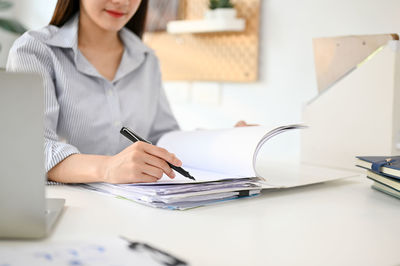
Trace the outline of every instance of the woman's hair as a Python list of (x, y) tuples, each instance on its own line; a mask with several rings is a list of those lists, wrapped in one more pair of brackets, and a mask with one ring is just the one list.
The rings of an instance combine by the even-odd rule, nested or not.
[[(59, 27), (63, 26), (66, 22), (78, 12), (80, 8), (79, 0), (58, 0), (54, 11), (53, 16), (49, 24), (54, 25)], [(137, 35), (141, 39), (145, 30), (145, 26), (146, 16), (148, 4), (148, 0), (142, 0), (140, 5), (138, 9), (132, 18), (128, 22), (125, 26), (127, 28)]]

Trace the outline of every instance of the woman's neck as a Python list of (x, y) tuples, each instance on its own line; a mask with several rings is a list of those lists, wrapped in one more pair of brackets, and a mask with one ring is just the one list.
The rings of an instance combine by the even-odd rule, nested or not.
[(84, 48), (89, 47), (96, 50), (106, 50), (110, 51), (110, 49), (117, 50), (121, 49), (123, 46), (123, 44), (119, 37), (118, 32), (104, 30), (97, 25), (87, 16), (82, 15), (79, 20), (78, 40), (78, 44), (79, 48)]

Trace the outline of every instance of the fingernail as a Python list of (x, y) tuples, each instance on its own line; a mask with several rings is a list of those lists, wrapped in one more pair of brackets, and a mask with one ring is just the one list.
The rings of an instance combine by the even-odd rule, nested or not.
[(175, 178), (176, 175), (174, 171), (172, 171), (171, 176), (171, 178)]

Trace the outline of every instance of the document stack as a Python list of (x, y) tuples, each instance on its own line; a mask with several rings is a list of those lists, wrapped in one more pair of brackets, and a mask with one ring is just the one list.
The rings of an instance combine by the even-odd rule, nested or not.
[[(275, 127), (264, 127), (260, 126), (214, 130), (188, 131), (171, 132), (163, 136), (156, 145), (175, 153), (183, 163), (183, 168), (191, 174), (196, 180), (192, 180), (176, 172), (176, 177), (172, 179), (165, 175), (155, 183), (127, 184), (117, 184), (95, 183), (81, 185), (85, 188), (158, 208), (178, 210), (183, 210), (226, 201), (257, 196), (262, 189), (273, 189), (300, 186), (332, 180), (353, 175), (353, 173), (319, 168), (310, 166), (293, 167), (286, 163), (279, 168), (276, 160), (268, 165), (273, 166), (267, 174), (257, 171), (257, 155), (262, 154), (261, 149), (268, 140), (272, 138), (279, 141), (270, 143), (281, 143), (287, 139), (278, 137), (288, 131), (304, 128), (301, 124)], [(270, 155), (275, 159), (275, 155)]]
[(109, 194), (121, 198), (130, 200), (154, 207), (178, 210), (182, 210), (240, 198), (253, 197), (259, 194), (263, 186), (261, 177), (256, 172), (255, 164), (258, 153), (261, 147), (268, 139), (286, 131), (304, 127), (300, 125), (291, 125), (276, 127), (263, 127), (259, 126), (216, 130), (182, 131), (172, 132), (165, 135), (160, 139), (157, 145), (175, 153), (183, 163), (183, 168), (191, 174), (196, 180), (189, 179), (176, 172), (176, 177), (171, 179), (165, 175), (158, 181), (154, 183), (128, 184), (121, 184), (117, 185), (102, 183), (83, 184), (85, 188)]
[(357, 166), (364, 168), (368, 171), (366, 174), (368, 178), (374, 181), (372, 188), (398, 198), (400, 198), (400, 156), (367, 156), (363, 157), (357, 157)]
[(102, 183), (86, 184), (82, 186), (99, 192), (106, 193), (124, 199), (129, 200), (153, 207), (175, 210), (183, 210), (208, 205), (215, 203), (259, 195), (261, 188), (257, 178), (242, 178), (238, 179), (232, 179), (217, 181), (197, 183), (167, 183), (135, 184), (128, 184), (118, 185)]

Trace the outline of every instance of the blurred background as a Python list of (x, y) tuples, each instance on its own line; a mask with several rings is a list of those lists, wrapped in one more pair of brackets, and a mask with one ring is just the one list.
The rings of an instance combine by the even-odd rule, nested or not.
[[(182, 128), (188, 130), (199, 128), (222, 128), (231, 127), (239, 120), (245, 120), (249, 123), (269, 124), (298, 122), (302, 120), (301, 115), (302, 107), (318, 94), (313, 55), (312, 39), (320, 37), (390, 33), (400, 33), (400, 0), (394, 0), (273, 0), (259, 0), (259, 20), (257, 64), (258, 64), (256, 80), (246, 82), (179, 80), (166, 80), (164, 85), (173, 110)], [(13, 0), (14, 5), (11, 9), (0, 11), (0, 17), (9, 17), (17, 20), (28, 29), (36, 29), (47, 25), (52, 15), (56, 0)], [(12, 38), (0, 27), (0, 41), (4, 51)]]

